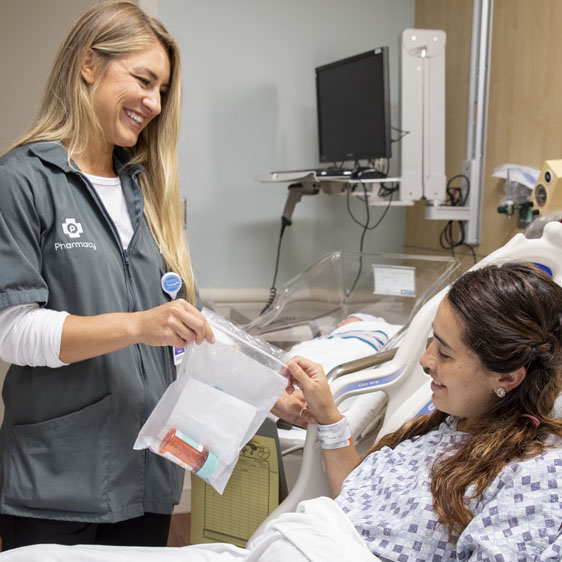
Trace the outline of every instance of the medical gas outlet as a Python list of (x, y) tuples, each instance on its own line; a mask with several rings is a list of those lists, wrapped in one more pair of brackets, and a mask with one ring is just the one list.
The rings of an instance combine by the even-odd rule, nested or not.
[(505, 214), (510, 220), (517, 210), (517, 227), (523, 229), (527, 227), (539, 213), (539, 211), (532, 209), (533, 205), (532, 201), (528, 201), (516, 204), (510, 200), (497, 208), (498, 213)]

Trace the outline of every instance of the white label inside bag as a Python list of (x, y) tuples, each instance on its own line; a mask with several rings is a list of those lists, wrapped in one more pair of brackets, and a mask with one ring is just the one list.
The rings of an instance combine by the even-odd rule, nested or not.
[(174, 356), (174, 365), (177, 365), (176, 366), (180, 365), (185, 355), (186, 349), (187, 348), (175, 348), (174, 346), (173, 350)]

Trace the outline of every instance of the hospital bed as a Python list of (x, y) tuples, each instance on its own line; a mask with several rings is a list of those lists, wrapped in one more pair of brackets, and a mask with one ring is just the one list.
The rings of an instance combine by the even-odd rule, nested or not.
[[(422, 306), (408, 325), (403, 338), (397, 348), (383, 355), (385, 362), (344, 376), (336, 376), (332, 383), (332, 391), (338, 405), (351, 396), (361, 395), (375, 390), (384, 392), (389, 399), (382, 427), (378, 433), (378, 438), (396, 429), (413, 417), (432, 411), (430, 380), (424, 373), (418, 361), (425, 348), (427, 340), (431, 333), (433, 319), (440, 303), (447, 291), (447, 286)], [(553, 222), (546, 225), (542, 237), (538, 239), (528, 239), (522, 234), (518, 234), (505, 245), (481, 260), (474, 268), (478, 268), (491, 263), (500, 263), (512, 261), (520, 261), (536, 263), (547, 270), (558, 284), (562, 286), (562, 224)], [(267, 521), (273, 519), (282, 513), (294, 510), (300, 501), (323, 495), (330, 495), (322, 464), (322, 453), (317, 437), (316, 426), (312, 425), (307, 430), (301, 468), (296, 482), (288, 496), (277, 509), (273, 511), (256, 532), (260, 533)], [(560, 408), (560, 397), (555, 408), (557, 412)]]
[[(432, 322), (437, 309), (448, 289), (444, 288), (423, 305), (409, 324), (397, 350), (385, 354), (386, 362), (348, 375), (336, 377), (332, 388), (337, 402), (341, 403), (346, 397), (376, 390), (382, 390), (389, 395), (389, 408), (380, 435), (391, 431), (416, 414), (427, 410), (431, 393), (428, 383), (423, 385), (409, 397), (403, 393), (405, 380), (414, 377), (425, 377), (418, 362), (431, 331)], [(562, 224), (553, 222), (546, 226), (542, 238), (530, 240), (518, 233), (510, 242), (481, 261), (474, 267), (480, 267), (487, 264), (514, 261), (534, 262), (549, 269), (558, 285), (562, 285)], [(188, 553), (182, 549), (148, 549), (93, 546), (67, 550), (55, 545), (40, 545), (32, 552), (38, 556), (32, 560), (45, 560), (45, 553), (58, 555), (56, 560), (107, 560), (111, 554), (111, 559), (127, 561), (156, 560), (178, 561), (186, 559)], [(323, 473), (320, 449), (317, 444), (316, 426), (309, 426), (307, 433), (302, 469), (297, 484), (289, 496), (267, 520), (275, 518), (281, 513), (294, 510), (297, 501), (326, 493), (327, 487), (322, 485)], [(30, 551), (26, 549), (8, 559), (16, 561), (29, 560)], [(215, 556), (199, 557), (190, 551), (195, 560), (215, 560)], [(222, 545), (208, 545), (220, 556)], [(254, 536), (258, 536), (262, 529), (262, 525)], [(369, 554), (365, 560), (375, 559)]]

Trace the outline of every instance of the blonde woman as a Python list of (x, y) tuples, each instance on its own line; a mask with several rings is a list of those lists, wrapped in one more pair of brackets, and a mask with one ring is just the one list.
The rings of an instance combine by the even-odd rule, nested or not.
[[(0, 357), (11, 364), (3, 390), (5, 417), (0, 433), (0, 505), (3, 550), (36, 542), (166, 545), (172, 507), (179, 501), (184, 471), (158, 456), (132, 450), (137, 432), (175, 375), (171, 348), (213, 340), (212, 330), (199, 310), (190, 262), (182, 228), (176, 155), (180, 102), (180, 62), (176, 43), (159, 22), (146, 16), (132, 1), (98, 3), (75, 22), (57, 53), (38, 117), (27, 133), (0, 160), (0, 255)], [(179, 298), (173, 300), (160, 288), (163, 273), (175, 271), (184, 282)], [(294, 421), (304, 402), (285, 396), (280, 404)]]

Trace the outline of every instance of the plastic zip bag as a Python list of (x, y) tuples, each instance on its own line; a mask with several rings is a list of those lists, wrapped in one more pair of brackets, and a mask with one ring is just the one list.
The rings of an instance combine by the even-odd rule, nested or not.
[(170, 385), (141, 429), (133, 449), (147, 448), (196, 474), (222, 493), (238, 460), (239, 452), (253, 436), (285, 388), (288, 380), (281, 373), (284, 367), (284, 352), (265, 342), (249, 335), (224, 318), (204, 308), (203, 312), (212, 327), (216, 340), (214, 344), (204, 343), (187, 347), (176, 381)]

